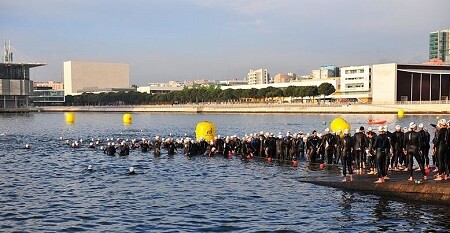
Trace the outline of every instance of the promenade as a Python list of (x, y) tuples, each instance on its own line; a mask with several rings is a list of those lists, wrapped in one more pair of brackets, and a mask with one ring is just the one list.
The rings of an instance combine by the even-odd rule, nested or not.
[(334, 114), (338, 113), (345, 114), (397, 114), (400, 108), (407, 114), (450, 114), (450, 104), (394, 104), (388, 105), (366, 104), (326, 104), (317, 105), (306, 104), (276, 103), (227, 103), (217, 104), (213, 104), (196, 104), (174, 105), (151, 105), (95, 106), (52, 106), (38, 107), (31, 109), (31, 111), (48, 112), (146, 112), (201, 113), (315, 113)]
[[(415, 182), (407, 181), (408, 177), (407, 172), (392, 172), (389, 179), (385, 183), (377, 184), (373, 182), (378, 178), (373, 175), (355, 175), (355, 182), (341, 182), (342, 177), (338, 176), (320, 176), (316, 177), (300, 178), (298, 181), (345, 190), (390, 197), (388, 198), (396, 198), (400, 200), (404, 200), (413, 201), (421, 203), (432, 203), (434, 204), (450, 206), (450, 183), (447, 181), (434, 181), (430, 175), (430, 180), (419, 180), (419, 183)], [(422, 178), (421, 173), (416, 171), (414, 175), (415, 178)]]

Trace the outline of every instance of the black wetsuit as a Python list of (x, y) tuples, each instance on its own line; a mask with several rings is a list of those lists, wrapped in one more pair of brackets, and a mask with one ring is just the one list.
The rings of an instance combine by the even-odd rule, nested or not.
[(128, 145), (121, 145), (119, 148), (119, 155), (124, 156), (129, 155), (129, 153), (130, 149)]
[(310, 137), (307, 142), (308, 155), (310, 163), (311, 162), (317, 162), (319, 161), (318, 154), (318, 149), (320, 145), (320, 139), (318, 136), (314, 136), (314, 135)]
[(116, 149), (114, 145), (111, 145), (107, 147), (105, 151), (107, 155), (114, 156), (116, 152)]
[(366, 137), (367, 145), (367, 146), (368, 166), (371, 168), (375, 168), (375, 155), (373, 146), (375, 141), (376, 135), (377, 137), (376, 133), (372, 132), (368, 132)]
[(387, 135), (383, 133), (378, 135), (375, 139), (374, 143), (373, 148), (376, 152), (376, 158), (375, 162), (377, 167), (377, 172), (378, 178), (381, 178), (387, 176), (386, 162), (387, 158), (390, 148), (390, 141)]
[(410, 131), (405, 133), (405, 138), (404, 147), (407, 153), (408, 167), (410, 177), (414, 176), (413, 175), (413, 157), (415, 158), (418, 163), (423, 174), (425, 177), (425, 172), (422, 160), (420, 153), (422, 153), (421, 149), (422, 147), (420, 134), (414, 131)]
[(169, 142), (165, 144), (165, 148), (167, 149), (167, 153), (170, 157), (171, 156), (175, 154), (176, 146), (174, 142)]
[(426, 131), (422, 129), (417, 132), (419, 133), (421, 140), (421, 147), (420, 149), (422, 152), (421, 158), (422, 164), (424, 167), (429, 164), (429, 159), (428, 155), (429, 151), (429, 145), (430, 147), (429, 140), (430, 140), (428, 136), (427, 137), (427, 132), (424, 132)]
[(365, 162), (363, 159), (364, 158), (363, 153), (365, 153), (366, 145), (367, 147), (366, 137), (364, 133), (362, 132), (357, 132), (359, 133), (355, 133), (353, 137), (354, 143), (353, 153), (355, 156), (356, 164), (356, 168), (358, 169), (362, 169)]
[(333, 155), (335, 147), (335, 136), (329, 133), (327, 134), (325, 134), (322, 138), (321, 147), (323, 148), (324, 152), (324, 156), (327, 162), (327, 164), (332, 164), (333, 162)]
[(153, 145), (154, 151), (154, 156), (159, 156), (161, 152), (161, 142), (160, 140), (156, 140)]
[(140, 144), (141, 152), (145, 153), (149, 151), (150, 146), (148, 142), (143, 142)]
[(352, 157), (353, 139), (349, 135), (345, 135), (344, 137), (340, 139), (340, 144), (342, 160), (343, 176), (346, 176), (347, 174), (347, 170), (350, 175), (353, 174), (352, 163)]
[(397, 168), (400, 162), (400, 165), (403, 165), (406, 160), (403, 152), (404, 138), (404, 133), (401, 131), (399, 130), (392, 133), (391, 140), (392, 138), (393, 155), (391, 161), (391, 168)]
[(445, 159), (447, 155), (448, 147), (448, 129), (446, 128), (439, 128), (441, 129), (437, 129), (436, 133), (435, 144), (434, 144), (437, 162), (438, 169), (438, 173), (442, 175), (446, 172), (446, 166)]

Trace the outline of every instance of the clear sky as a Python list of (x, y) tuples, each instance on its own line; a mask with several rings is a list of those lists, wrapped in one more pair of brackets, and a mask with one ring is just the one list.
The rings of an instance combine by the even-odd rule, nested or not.
[(362, 65), (391, 62), (412, 63), (422, 63), (428, 60), (428, 32), (450, 28), (450, 0), (444, 0), (234, 0), (0, 0), (0, 37), (1, 41), (10, 40), (14, 49), (25, 55), (15, 54), (15, 61), (47, 62), (48, 66), (32, 69), (31, 77), (34, 81), (60, 80), (64, 61), (76, 60), (130, 63), (130, 84), (144, 85), (150, 82), (163, 82), (171, 80), (193, 80), (199, 78), (221, 80), (231, 77), (244, 78), (250, 68), (267, 68), (271, 74), (294, 72), (301, 75), (308, 74), (314, 69), (324, 65)]

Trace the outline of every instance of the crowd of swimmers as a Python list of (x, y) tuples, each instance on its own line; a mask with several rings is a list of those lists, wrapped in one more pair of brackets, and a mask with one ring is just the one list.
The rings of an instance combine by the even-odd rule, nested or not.
[[(144, 153), (153, 152), (155, 157), (161, 156), (161, 150), (165, 150), (168, 157), (180, 153), (189, 156), (201, 155), (206, 156), (221, 156), (228, 158), (235, 156), (241, 156), (245, 159), (260, 158), (269, 162), (276, 161), (284, 163), (290, 163), (294, 166), (298, 166), (298, 160), (303, 159), (312, 163), (342, 165), (343, 182), (354, 180), (353, 173), (375, 175), (379, 178), (374, 183), (382, 183), (389, 179), (388, 172), (393, 171), (409, 171), (409, 181), (413, 181), (414, 159), (416, 160), (424, 179), (427, 179), (431, 168), (435, 168), (435, 180), (449, 180), (450, 162), (450, 123), (441, 118), (435, 128), (433, 140), (424, 125), (411, 122), (408, 127), (395, 126), (394, 131), (390, 132), (386, 126), (380, 126), (375, 129), (369, 127), (366, 132), (364, 126), (359, 127), (352, 136), (348, 129), (344, 130), (330, 131), (327, 127), (322, 134), (315, 130), (310, 134), (288, 132), (275, 134), (266, 132), (248, 134), (241, 138), (236, 135), (222, 137), (218, 135), (212, 140), (208, 141), (204, 139), (194, 140), (186, 135), (176, 139), (172, 137), (164, 138), (156, 136), (150, 140), (144, 139), (119, 139), (107, 138), (106, 141), (91, 139), (88, 144), (89, 148), (100, 148), (107, 156), (128, 156), (131, 150), (139, 150)], [(73, 148), (79, 148), (83, 143), (82, 139), (72, 142), (65, 140), (66, 144)], [(430, 164), (429, 155), (431, 151), (432, 157), (432, 164)], [(134, 168), (130, 168), (130, 174), (135, 174)]]

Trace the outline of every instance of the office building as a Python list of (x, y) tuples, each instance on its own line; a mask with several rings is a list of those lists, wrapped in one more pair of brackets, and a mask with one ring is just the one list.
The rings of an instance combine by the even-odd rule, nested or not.
[(264, 84), (269, 84), (274, 82), (270, 79), (270, 76), (267, 70), (268, 69), (258, 69), (256, 70), (250, 69), (248, 74), (247, 77), (247, 82), (249, 85)]
[(450, 29), (446, 29), (448, 30), (444, 30), (433, 32), (432, 31), (429, 35), (429, 59), (437, 59), (435, 58), (442, 60), (443, 62), (450, 63)]

